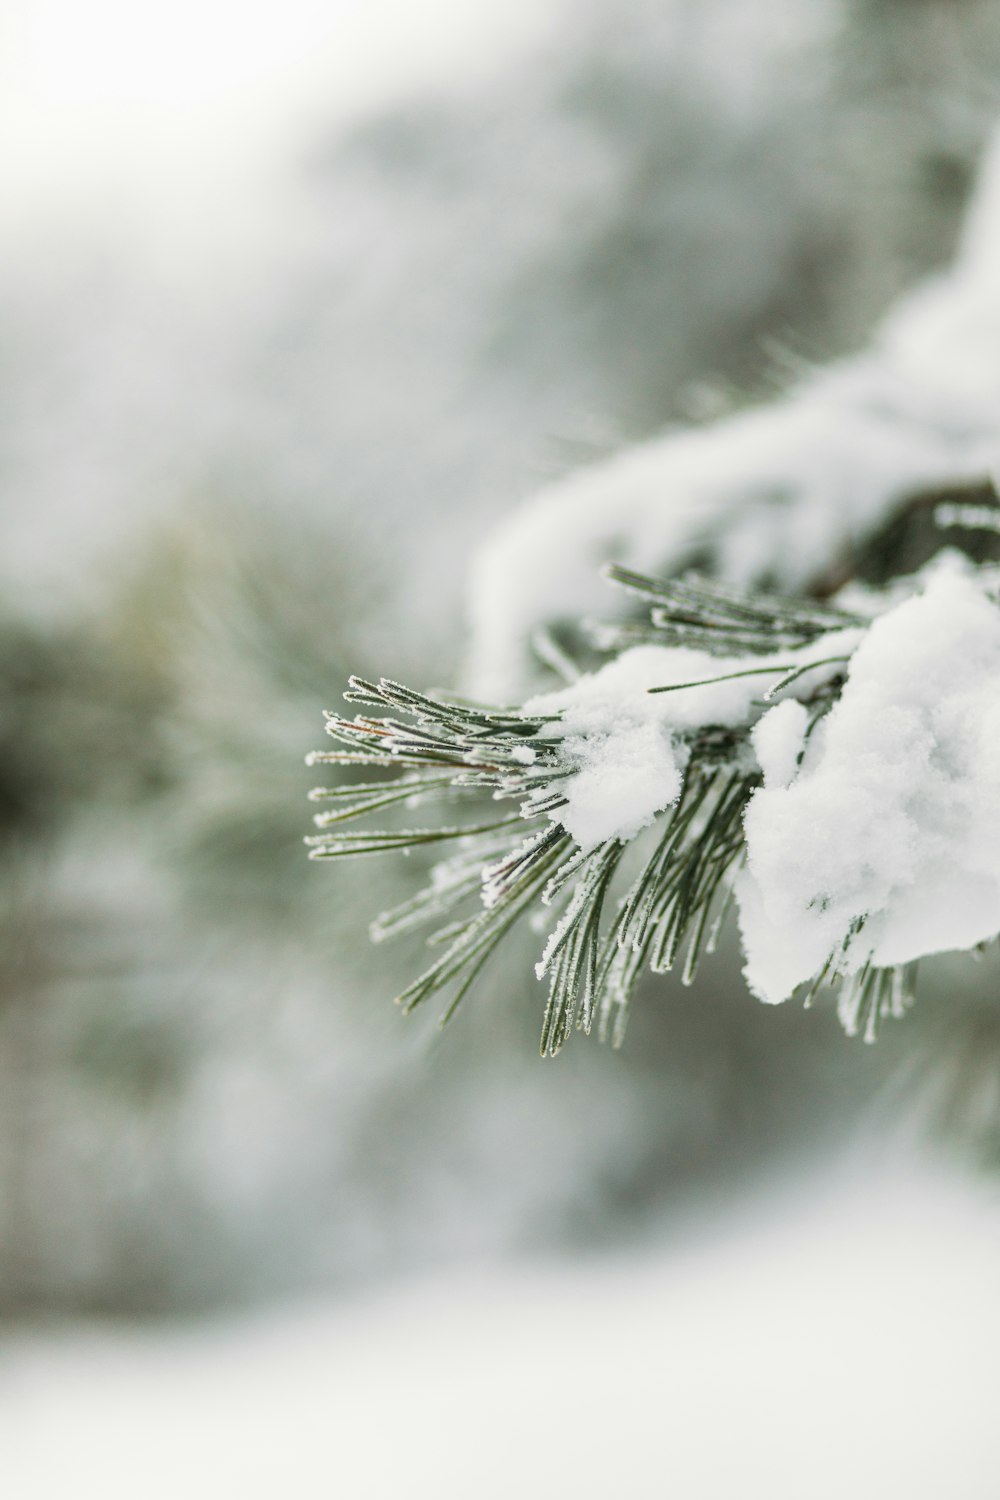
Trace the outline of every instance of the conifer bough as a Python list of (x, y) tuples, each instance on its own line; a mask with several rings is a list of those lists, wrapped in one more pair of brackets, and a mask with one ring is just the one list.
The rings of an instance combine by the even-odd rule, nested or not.
[[(607, 575), (644, 605), (643, 621), (590, 629), (594, 645), (611, 654), (606, 664), (512, 710), (419, 693), (388, 680), (352, 679), (344, 698), (362, 712), (326, 715), (337, 748), (312, 754), (311, 763), (377, 767), (392, 779), (316, 788), (318, 832), (308, 840), (312, 859), (336, 859), (441, 845), (446, 851), (423, 888), (371, 925), (375, 941), (429, 924), (434, 961), (398, 998), (407, 1011), (440, 994), (448, 1020), (514, 925), (525, 920), (544, 934), (535, 973), (548, 984), (541, 1053), (556, 1054), (575, 1028), (621, 1044), (637, 977), (676, 968), (689, 984), (733, 905), (737, 907), (750, 990), (768, 1004), (834, 987), (844, 1028), (874, 1041), (882, 1018), (902, 1015), (912, 998), (917, 960), (929, 952), (980, 947), (1000, 930), (1000, 574), (947, 548), (919, 573), (878, 590), (851, 584), (829, 602), (730, 587), (694, 574), (662, 582), (613, 566)], [(358, 828), (356, 821), (387, 810), (430, 809), (423, 827)], [(996, 525), (970, 511), (947, 524)]]

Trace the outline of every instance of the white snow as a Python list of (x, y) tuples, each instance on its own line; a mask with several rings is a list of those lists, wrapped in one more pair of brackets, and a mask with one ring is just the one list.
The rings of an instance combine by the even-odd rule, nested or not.
[(473, 632), (467, 675), (476, 692), (495, 699), (515, 698), (527, 677), (529, 636), (543, 623), (612, 610), (615, 599), (602, 600), (597, 569), (612, 559), (651, 574), (673, 571), (707, 548), (723, 576), (746, 583), (767, 576), (792, 590), (827, 570), (847, 542), (865, 534), (902, 499), (923, 489), (992, 474), (1000, 460), (1000, 136), (971, 211), (963, 244), (951, 271), (905, 297), (879, 329), (869, 349), (809, 378), (780, 400), (702, 428), (668, 433), (540, 490), (490, 536), (474, 565), (469, 596)]
[(804, 705), (790, 697), (765, 713), (752, 730), (751, 741), (767, 787), (785, 787), (794, 778), (803, 744), (808, 721), (808, 713)]
[[(817, 662), (816, 670), (800, 680), (813, 690), (831, 669), (819, 664), (851, 654), (862, 634), (854, 629), (827, 633), (805, 647), (779, 653), (774, 658), (713, 656), (695, 649), (646, 645), (630, 649), (594, 673), (582, 676), (571, 685), (528, 701), (525, 715), (560, 713), (560, 723), (549, 730), (563, 740), (564, 755), (579, 766), (564, 788), (569, 804), (551, 813), (585, 852), (614, 837), (627, 842), (679, 797), (689, 751), (679, 735), (709, 725), (741, 725), (757, 714), (768, 687), (777, 685), (788, 669)], [(674, 686), (676, 691), (650, 693), (651, 688)]]
[(759, 998), (776, 1004), (819, 970), (861, 917), (867, 919), (843, 966), (850, 973), (870, 958), (879, 966), (899, 965), (929, 953), (970, 948), (1000, 932), (1000, 609), (970, 568), (947, 559), (928, 572), (923, 590), (877, 619), (853, 657), (841, 697), (810, 738), (799, 771), (788, 779), (789, 757), (795, 743), (790, 705), (781, 705), (784, 724), (768, 715), (755, 732), (767, 782), (750, 800), (745, 822), (749, 864), (737, 885), (748, 982)]
[(697, 1500), (995, 1500), (1000, 1447), (995, 1398), (1000, 1319), (996, 1274), (1000, 1219), (995, 1192), (923, 1170), (872, 1169), (869, 1141), (864, 1170), (818, 1185), (780, 1188), (651, 1252), (436, 1276), (346, 1302), (287, 1308), (264, 1316), (183, 1327), (41, 1329), (7, 1336), (0, 1362), (0, 1490), (12, 1500), (301, 1500), (319, 1496), (359, 1500), (609, 1500), (660, 1500), (669, 1495)]

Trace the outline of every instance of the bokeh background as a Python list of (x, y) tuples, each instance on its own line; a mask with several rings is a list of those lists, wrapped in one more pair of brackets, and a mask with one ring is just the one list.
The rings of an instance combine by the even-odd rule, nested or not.
[(0, 24), (0, 1424), (11, 1496), (502, 1495), (809, 1495), (996, 1495), (997, 1442), (985, 1400), (1000, 1317), (995, 1291), (1000, 1032), (995, 959), (932, 964), (918, 1012), (869, 1049), (840, 1035), (831, 1008), (763, 1010), (745, 994), (732, 948), (691, 989), (648, 985), (620, 1055), (581, 1040), (553, 1065), (537, 1060), (540, 992), (518, 943), (445, 1032), (390, 1005), (420, 954), (366, 945), (367, 918), (413, 887), (407, 866), (309, 866), (306, 757), (351, 670), (440, 685), (461, 673), (467, 560), (506, 511), (543, 481), (675, 422), (700, 422), (783, 389), (799, 371), (858, 348), (897, 293), (947, 261), (1000, 101), (1000, 16), (991, 0), (477, 0), (178, 2), (158, 13), (113, 0), (3, 0)]

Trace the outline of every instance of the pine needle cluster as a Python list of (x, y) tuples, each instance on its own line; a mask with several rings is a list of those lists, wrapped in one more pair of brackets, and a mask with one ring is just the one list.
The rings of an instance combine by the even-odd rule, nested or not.
[[(326, 727), (338, 748), (313, 753), (310, 763), (378, 768), (392, 778), (316, 788), (310, 796), (325, 806), (315, 817), (318, 832), (307, 840), (312, 859), (327, 860), (444, 846), (449, 852), (432, 867), (429, 882), (401, 905), (378, 916), (370, 928), (375, 942), (430, 924), (428, 943), (439, 955), (397, 998), (407, 1012), (437, 995), (444, 997), (443, 1023), (451, 1017), (513, 926), (526, 920), (546, 933), (535, 974), (549, 983), (541, 1036), (542, 1055), (556, 1055), (575, 1029), (621, 1045), (637, 980), (644, 970), (662, 974), (679, 967), (683, 983), (692, 982), (703, 954), (713, 950), (731, 904), (734, 878), (745, 856), (742, 814), (761, 777), (745, 727), (705, 724), (686, 734), (687, 763), (680, 798), (635, 840), (609, 839), (584, 852), (560, 822), (567, 780), (576, 770), (560, 715), (484, 706), (461, 698), (420, 693), (387, 679), (374, 682), (354, 677), (344, 698), (361, 710), (352, 718), (328, 712)], [(695, 575), (662, 582), (613, 566), (607, 576), (647, 605), (648, 618), (631, 624), (592, 627), (595, 643), (612, 650), (642, 642), (696, 647), (713, 655), (753, 659), (742, 675), (761, 674), (767, 699), (802, 676), (800, 668), (785, 669), (780, 656), (864, 620), (829, 604), (734, 588)], [(847, 1030), (874, 1037), (881, 1017), (903, 1013), (912, 990), (913, 968), (840, 973), (836, 953), (803, 997), (809, 1004), (823, 984), (841, 985), (838, 1010)], [(813, 729), (837, 697), (844, 675), (836, 672), (802, 698)], [(357, 828), (358, 821), (387, 811), (437, 808), (420, 827)]]

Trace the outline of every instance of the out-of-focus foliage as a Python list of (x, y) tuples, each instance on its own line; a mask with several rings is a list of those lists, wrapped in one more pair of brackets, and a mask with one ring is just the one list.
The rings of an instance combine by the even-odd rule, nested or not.
[[(803, 1057), (802, 1082), (761, 1110), (758, 1080), (771, 1075), (774, 1038), (754, 1034), (725, 987), (713, 995), (664, 997), (622, 1068), (583, 1056), (554, 1078), (531, 1067), (538, 994), (515, 956), (442, 1039), (392, 1013), (389, 997), (412, 961), (412, 951), (374, 963), (362, 937), (372, 898), (370, 880), (327, 879), (303, 858), (310, 773), (300, 761), (320, 730), (316, 684), (365, 662), (363, 598), (334, 537), (287, 535), (263, 520), (218, 509), (154, 534), (148, 552), (106, 588), (101, 616), (32, 632), (33, 677), (9, 655), (12, 744), (31, 749), (16, 780), (18, 813), (5, 822), (0, 1030), (3, 1247), (0, 1292), (7, 1307), (149, 1308), (193, 1305), (321, 1278), (354, 1276), (424, 1256), (585, 1233), (600, 1238), (657, 1209), (665, 1186), (728, 1175), (781, 1143), (786, 1111), (821, 1125), (837, 1093), (818, 1105), (814, 1065), (826, 1041), (791, 1015), (780, 1055)], [(402, 877), (378, 872), (378, 901), (404, 894)], [(34, 706), (22, 735), (13, 709), (28, 695)]]

